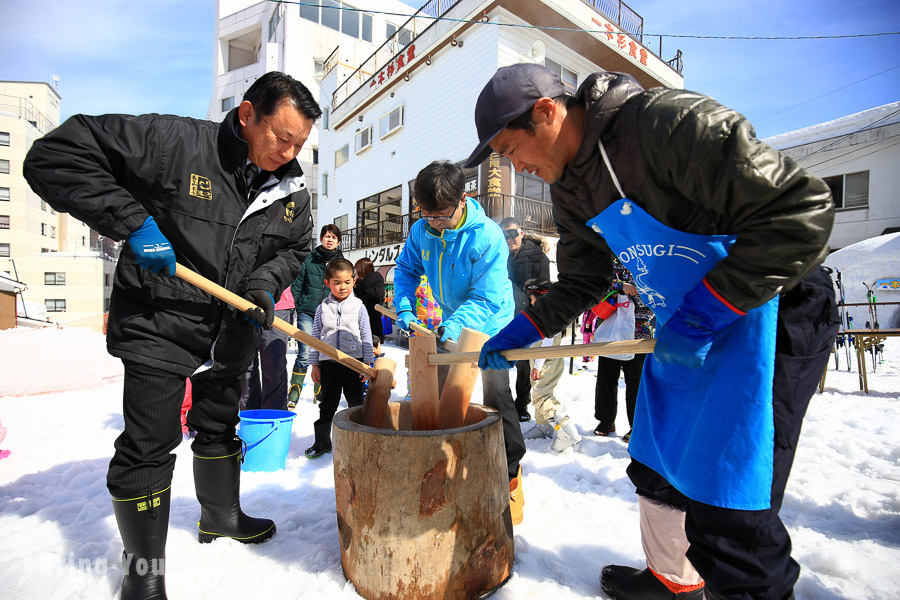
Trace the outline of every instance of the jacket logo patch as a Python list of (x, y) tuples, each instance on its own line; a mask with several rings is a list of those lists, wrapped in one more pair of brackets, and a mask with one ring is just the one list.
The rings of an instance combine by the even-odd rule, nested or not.
[(211, 182), (208, 178), (191, 173), (191, 177), (189, 194), (196, 197), (207, 200), (212, 200)]
[(287, 223), (292, 223), (295, 216), (295, 204), (292, 200), (286, 204), (285, 209), (284, 221), (289, 222)]
[(430, 261), (430, 251), (425, 249), (422, 249), (422, 260), (426, 262)]

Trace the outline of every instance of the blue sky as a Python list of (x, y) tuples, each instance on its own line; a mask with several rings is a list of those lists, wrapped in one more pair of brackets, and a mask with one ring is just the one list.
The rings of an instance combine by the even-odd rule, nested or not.
[[(126, 113), (161, 112), (204, 118), (211, 98), (214, 39), (214, 0), (151, 0), (145, 3), (125, 0), (5, 0), (0, 3), (0, 80), (48, 81), (58, 73), (63, 117), (80, 112), (91, 113), (122, 112)], [(663, 38), (662, 56), (669, 60), (679, 48), (683, 51), (685, 87), (709, 95), (748, 116), (762, 138), (900, 100), (900, 35), (871, 38), (803, 41), (755, 41)], [(717, 1), (629, 0), (628, 4), (643, 17), (645, 34), (741, 36), (808, 36), (900, 31), (900, 3), (895, 0), (863, 0), (850, 3), (833, 0), (739, 0)], [(644, 44), (658, 52), (659, 39), (647, 35)]]

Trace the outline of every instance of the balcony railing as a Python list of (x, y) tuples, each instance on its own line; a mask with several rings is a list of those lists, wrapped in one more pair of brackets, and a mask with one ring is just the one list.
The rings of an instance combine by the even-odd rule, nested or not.
[[(417, 39), (443, 16), (460, 2), (460, 0), (430, 0), (419, 9), (389, 38), (344, 81), (337, 87), (332, 98), (332, 108), (336, 109), (356, 91), (379, 74), (382, 68), (391, 63), (409, 46), (414, 44)], [(581, 0), (615, 23), (623, 30), (643, 44), (643, 18), (626, 4), (620, 0)], [(680, 74), (681, 54), (679, 50), (678, 57), (666, 62)], [(426, 54), (427, 48), (417, 48), (417, 56)], [(658, 56), (662, 54), (662, 39), (660, 36), (660, 48)]]
[[(517, 196), (502, 194), (484, 194), (474, 198), (482, 205), (488, 216), (498, 222), (509, 216), (516, 218), (526, 232), (544, 235), (556, 235), (557, 231), (552, 212), (552, 203)], [(411, 226), (421, 218), (421, 211), (405, 214), (397, 215), (381, 221), (361, 226), (342, 232), (341, 248), (345, 251), (402, 243), (408, 238)]]
[(0, 94), (0, 112), (10, 113), (29, 122), (43, 134), (46, 134), (55, 128), (54, 123), (44, 115), (27, 99), (8, 95)]

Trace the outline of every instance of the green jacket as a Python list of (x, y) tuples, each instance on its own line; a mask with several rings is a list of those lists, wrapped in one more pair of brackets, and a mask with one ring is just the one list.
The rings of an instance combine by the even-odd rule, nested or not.
[(344, 258), (339, 248), (332, 251), (325, 250), (321, 244), (305, 258), (302, 269), (291, 285), (291, 291), (295, 301), (295, 310), (299, 313), (305, 313), (313, 317), (317, 308), (330, 291), (324, 284), (326, 266), (329, 261), (336, 258)]

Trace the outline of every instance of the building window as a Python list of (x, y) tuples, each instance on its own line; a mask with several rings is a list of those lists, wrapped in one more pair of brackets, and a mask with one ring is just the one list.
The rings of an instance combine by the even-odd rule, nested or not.
[(0, 159), (0, 174), (9, 174), (10, 172), (10, 161), (5, 159)]
[(853, 173), (823, 178), (831, 191), (836, 208), (845, 209), (864, 208), (868, 207), (869, 185), (869, 171)]
[(0, 215), (0, 229), (10, 229), (10, 216), (6, 215)]
[(577, 90), (578, 80), (577, 75), (575, 72), (548, 58), (545, 58), (545, 66), (557, 74), (562, 82), (566, 92), (571, 95), (574, 95)]
[(397, 34), (398, 26), (390, 23), (386, 23), (386, 39), (394, 39), (393, 43), (390, 45), (393, 53), (408, 45), (412, 42), (413, 36), (412, 32), (407, 29), (401, 29)]
[(385, 115), (380, 118), (380, 138), (383, 138), (393, 133), (404, 126), (404, 107), (402, 104)]
[(349, 158), (349, 144), (345, 144), (345, 145), (335, 151), (334, 161), (335, 165), (335, 168), (339, 167), (348, 162)]
[(50, 229), (50, 234), (51, 238), (56, 238), (56, 228), (55, 226), (51, 226)]
[(340, 229), (342, 233), (348, 230), (348, 216), (349, 215), (345, 214), (336, 218), (335, 218), (333, 223)]
[(328, 175), (327, 173), (323, 173), (322, 178), (322, 182), (321, 195), (327, 197), (328, 195)]
[(396, 187), (363, 199), (357, 202), (357, 225), (360, 237), (360, 247), (374, 246), (403, 240), (402, 222), (401, 218), (402, 208), (402, 186)]
[(317, 210), (318, 206), (318, 195), (315, 191), (310, 193), (311, 201), (311, 210)]
[(319, 78), (324, 77), (324, 60), (315, 59), (314, 62), (314, 77)]
[(0, 201), (9, 201), (10, 199), (10, 188), (2, 187), (0, 187)]
[(315, 3), (305, 3), (300, 5), (299, 12), (301, 18), (317, 23), (355, 38), (362, 39), (368, 42), (372, 43), (373, 16), (368, 13), (357, 11), (352, 5), (334, 0), (322, 0), (313, 6), (307, 5)]
[(230, 97), (222, 98), (221, 103), (222, 111), (225, 112), (229, 111), (234, 108), (234, 104), (235, 100), (234, 96), (228, 96)]
[(323, 108), (323, 111), (321, 119), (321, 125), (323, 130), (329, 130), (329, 124), (330, 108)]
[(312, 164), (317, 165), (319, 164), (319, 148), (317, 147), (312, 147)]
[(45, 303), (48, 312), (66, 312), (66, 299), (45, 299)]
[(515, 195), (521, 197), (544, 202), (551, 203), (549, 185), (544, 182), (541, 178), (524, 172), (520, 172), (515, 174)]
[(54, 285), (66, 285), (66, 274), (61, 272), (45, 272), (45, 285), (51, 286)]
[(269, 41), (272, 41), (275, 34), (283, 12), (283, 6), (280, 1), (276, 6), (272, 16), (269, 22), (268, 31), (268, 37)]
[(370, 125), (355, 135), (355, 152), (359, 153), (372, 146), (372, 126)]
[(109, 297), (105, 298), (104, 299), (104, 312), (108, 312), (109, 311), (110, 299)]
[(104, 286), (108, 287), (112, 285), (112, 278), (111, 274), (105, 272), (104, 277)]
[(49, 227), (46, 223), (41, 223), (41, 235), (43, 236), (47, 236), (49, 231)]
[(7, 132), (0, 132), (0, 146), (10, 146), (10, 134)]
[(9, 257), (10, 255), (10, 244), (8, 243), (0, 243), (0, 257)]

